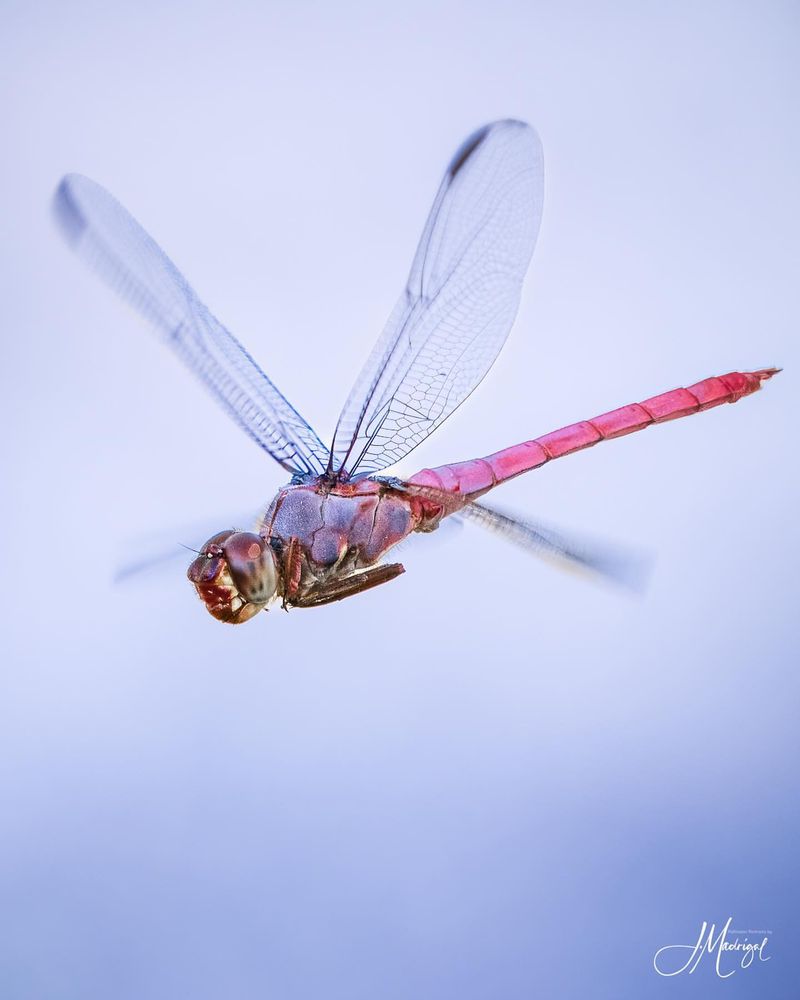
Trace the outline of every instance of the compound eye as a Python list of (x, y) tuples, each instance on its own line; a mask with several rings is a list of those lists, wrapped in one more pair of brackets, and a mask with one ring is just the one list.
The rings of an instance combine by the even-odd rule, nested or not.
[(273, 550), (261, 536), (247, 532), (236, 532), (229, 535), (221, 544), (231, 577), (239, 592), (246, 601), (258, 604), (265, 604), (275, 596), (278, 579)]

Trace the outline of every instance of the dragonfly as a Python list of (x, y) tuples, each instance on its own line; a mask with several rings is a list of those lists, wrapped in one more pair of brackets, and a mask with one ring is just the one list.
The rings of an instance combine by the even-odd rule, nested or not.
[(385, 474), (425, 440), (462, 404), (488, 373), (505, 342), (517, 314), (524, 278), (537, 240), (544, 200), (543, 151), (536, 130), (519, 120), (497, 120), (477, 130), (464, 141), (449, 162), (424, 227), (403, 292), (344, 403), (328, 446), (266, 375), (243, 345), (212, 315), (164, 252), (112, 195), (94, 181), (78, 174), (65, 175), (54, 195), (54, 216), (67, 243), (152, 325), (246, 433), (288, 473), (290, 480), (273, 498), (251, 532), (228, 528), (209, 537), (188, 569), (188, 577), (213, 618), (237, 625), (278, 603), (285, 609), (324, 606), (385, 584), (405, 572), (402, 563), (384, 561), (391, 549), (414, 533), (432, 533), (446, 517), (465, 518), (539, 554), (596, 569), (605, 568), (580, 547), (529, 520), (507, 514), (479, 502), (484, 495), (517, 476), (595, 444), (737, 400), (758, 390), (779, 368), (732, 372), (657, 395), (476, 459), (423, 469), (405, 478)]

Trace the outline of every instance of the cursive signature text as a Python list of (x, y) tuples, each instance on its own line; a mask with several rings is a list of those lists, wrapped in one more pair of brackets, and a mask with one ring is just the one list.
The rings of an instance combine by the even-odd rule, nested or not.
[[(721, 978), (727, 978), (737, 971), (737, 966), (742, 969), (748, 968), (757, 956), (759, 961), (768, 962), (772, 956), (765, 956), (764, 951), (768, 941), (767, 935), (759, 941), (750, 942), (746, 936), (742, 942), (737, 935), (733, 940), (727, 940), (733, 918), (729, 917), (724, 926), (715, 937), (716, 925), (703, 921), (696, 943), (668, 945), (661, 948), (654, 954), (653, 963), (655, 970), (659, 975), (667, 977), (674, 976), (683, 972), (694, 973), (704, 955), (712, 956), (716, 953), (715, 964), (716, 974)], [(677, 968), (673, 966), (683, 961)]]

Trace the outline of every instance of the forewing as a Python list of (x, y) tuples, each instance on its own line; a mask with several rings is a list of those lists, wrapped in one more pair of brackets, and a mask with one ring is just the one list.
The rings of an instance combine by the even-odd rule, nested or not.
[(543, 202), (543, 159), (540, 141), (534, 130), (522, 122), (507, 120), (489, 124), (470, 136), (455, 154), (446, 171), (422, 235), (406, 287), (381, 336), (354, 385), (339, 418), (331, 452), (330, 468), (345, 477), (376, 472), (402, 459), (450, 415), (481, 381), (503, 346), (517, 313), (522, 285), (538, 233)]
[(312, 429), (280, 393), (238, 341), (210, 313), (166, 255), (136, 221), (105, 189), (84, 176), (72, 174), (64, 177), (54, 197), (54, 215), (66, 240), (114, 289), (156, 327), (185, 363), (196, 373), (238, 424), (265, 450), (290, 472), (319, 474), (324, 470), (329, 453)]
[(147, 578), (150, 573), (160, 568), (168, 568), (179, 558), (189, 562), (201, 551), (191, 546), (201, 545), (214, 534), (228, 528), (246, 531), (253, 530), (258, 522), (255, 506), (253, 511), (226, 518), (217, 517), (190, 525), (184, 524), (177, 528), (157, 530), (131, 536), (123, 540), (113, 579), (116, 584), (139, 578)]

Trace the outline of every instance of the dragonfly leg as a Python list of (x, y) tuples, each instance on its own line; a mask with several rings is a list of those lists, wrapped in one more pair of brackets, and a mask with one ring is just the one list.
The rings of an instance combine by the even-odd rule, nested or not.
[(288, 610), (287, 605), (293, 603), (299, 592), (299, 588), (302, 575), (302, 553), (299, 540), (296, 536), (292, 536), (289, 541), (284, 551), (283, 568), (284, 582), (282, 602), (282, 609)]
[(298, 600), (291, 602), (298, 607), (313, 607), (335, 602), (367, 590), (394, 579), (405, 571), (402, 563), (380, 565), (359, 573), (321, 585), (304, 594)]

